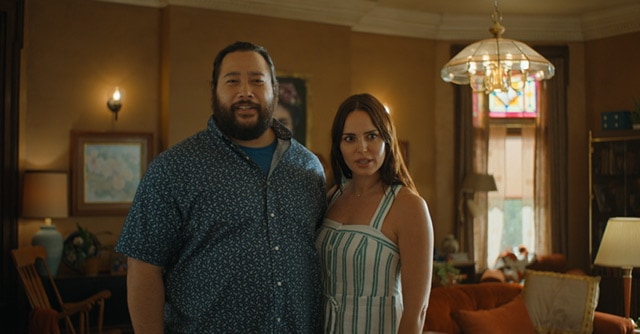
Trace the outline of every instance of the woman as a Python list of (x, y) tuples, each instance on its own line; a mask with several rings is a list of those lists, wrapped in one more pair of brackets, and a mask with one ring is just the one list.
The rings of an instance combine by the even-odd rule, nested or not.
[(347, 98), (340, 106), (334, 120), (332, 131), (331, 163), (335, 186), (329, 192), (330, 204), (316, 242), (320, 254), (325, 298), (325, 333), (422, 333), (431, 283), (433, 251), (433, 228), (427, 205), (417, 192), (402, 158), (394, 128), (384, 106), (371, 94), (358, 94)]

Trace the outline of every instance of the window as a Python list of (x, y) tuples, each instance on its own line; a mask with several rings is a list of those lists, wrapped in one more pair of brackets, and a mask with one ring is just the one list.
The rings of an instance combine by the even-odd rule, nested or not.
[(498, 187), (498, 191), (488, 193), (487, 204), (488, 209), (487, 232), (487, 265), (492, 266), (500, 253), (506, 249), (511, 249), (525, 245), (531, 254), (535, 251), (534, 200), (535, 126), (531, 121), (527, 124), (513, 122), (507, 123), (501, 122), (497, 124), (490, 123), (489, 130), (488, 173), (494, 175)]
[(496, 91), (488, 95), (489, 120), (488, 129), (487, 173), (493, 175), (498, 186), (498, 191), (487, 193), (487, 223), (486, 258), (488, 266), (493, 266), (500, 253), (508, 249), (514, 250), (524, 245), (530, 253), (534, 253), (536, 244), (534, 194), (536, 138), (536, 124), (539, 90), (539, 82), (526, 82), (523, 92), (518, 93), (511, 89), (507, 92)]
[[(475, 193), (473, 204), (483, 212), (474, 218), (470, 214), (458, 215), (457, 235), (461, 241), (461, 250), (467, 253), (476, 263), (477, 271), (495, 265), (495, 253), (507, 247), (518, 246), (519, 240), (512, 240), (501, 235), (498, 242), (489, 232), (489, 214), (502, 216), (498, 226), (508, 234), (523, 235), (523, 243), (534, 241), (530, 247), (538, 254), (548, 254), (552, 252), (568, 253), (568, 177), (567, 146), (568, 148), (566, 97), (568, 62), (568, 47), (548, 46), (537, 50), (556, 66), (556, 74), (552, 79), (534, 83), (534, 95), (530, 95), (532, 106), (504, 96), (492, 96), (488, 94), (473, 92), (469, 86), (459, 86), (455, 93), (456, 105), (456, 180), (459, 187), (467, 174), (474, 173), (483, 174), (494, 173), (499, 191)], [(504, 188), (507, 182), (516, 176), (504, 176), (497, 172), (495, 161), (499, 151), (489, 148), (489, 138), (495, 136), (498, 128), (504, 134), (503, 147), (505, 147), (509, 135), (509, 147), (519, 137), (522, 153), (533, 157), (533, 163), (524, 163), (523, 158), (513, 159), (503, 150), (502, 156), (508, 157), (509, 162), (500, 164), (505, 171), (532, 169), (533, 198), (527, 198), (525, 191), (521, 198), (514, 195), (502, 198), (503, 203), (489, 205), (489, 200), (498, 201), (494, 196), (507, 193)], [(516, 217), (533, 217), (533, 236), (526, 236), (528, 218), (522, 218), (523, 223), (510, 224), (512, 212), (516, 212)], [(526, 114), (527, 108), (535, 110), (536, 116)], [(520, 187), (530, 187), (532, 183), (520, 183)], [(463, 46), (451, 49), (455, 55)], [(493, 117), (490, 117), (490, 104), (493, 104)], [(513, 110), (524, 108), (520, 115)], [(501, 116), (497, 113), (506, 113), (506, 109), (512, 112)], [(518, 97), (527, 99), (526, 93)], [(526, 153), (532, 147), (534, 153)], [(526, 214), (530, 207), (533, 213)], [(494, 138), (492, 147), (496, 146)], [(490, 256), (489, 249), (493, 252)]]
[(537, 117), (538, 93), (540, 83), (535, 81), (527, 81), (524, 86), (524, 89), (520, 91), (516, 91), (512, 88), (505, 92), (497, 90), (489, 94), (489, 115), (491, 119), (502, 118), (512, 119), (515, 118), (533, 118)]

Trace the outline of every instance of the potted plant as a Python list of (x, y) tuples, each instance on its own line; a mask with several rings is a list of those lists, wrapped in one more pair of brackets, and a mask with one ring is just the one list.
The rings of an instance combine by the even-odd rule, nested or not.
[(445, 261), (438, 261), (434, 262), (433, 279), (433, 286), (448, 286), (457, 283), (458, 278), (460, 274), (460, 270), (454, 266), (450, 260)]
[(93, 274), (97, 273), (97, 268), (99, 262), (97, 257), (100, 251), (101, 245), (97, 237), (79, 224), (77, 224), (77, 231), (68, 236), (65, 242), (63, 259), (66, 264), (73, 269), (80, 271), (84, 271), (88, 274)]

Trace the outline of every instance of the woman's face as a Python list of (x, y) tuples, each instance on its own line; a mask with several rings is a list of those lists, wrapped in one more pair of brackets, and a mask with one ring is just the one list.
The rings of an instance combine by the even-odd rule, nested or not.
[(283, 105), (278, 104), (275, 109), (273, 116), (276, 119), (286, 127), (293, 133), (293, 121), (292, 116), (289, 110), (282, 106)]
[(365, 111), (355, 110), (348, 115), (345, 121), (340, 147), (341, 152), (347, 166), (352, 172), (353, 176), (360, 175), (374, 175), (383, 164), (385, 157), (385, 143), (377, 128), (374, 125), (369, 115)]

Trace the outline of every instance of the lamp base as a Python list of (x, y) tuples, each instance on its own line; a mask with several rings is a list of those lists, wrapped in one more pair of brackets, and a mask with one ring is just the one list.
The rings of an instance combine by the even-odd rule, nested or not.
[[(61, 261), (63, 250), (63, 238), (54, 225), (43, 225), (38, 232), (34, 234), (31, 244), (34, 245), (40, 245), (44, 247), (47, 253), (46, 261), (52, 275), (56, 275)], [(40, 275), (47, 275), (46, 270), (42, 267), (38, 267)]]

